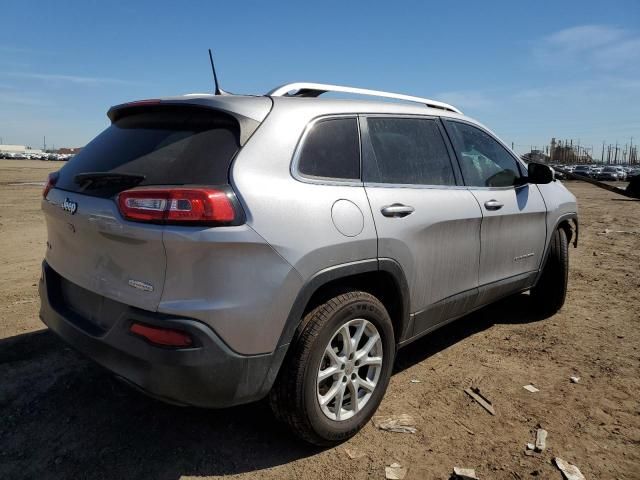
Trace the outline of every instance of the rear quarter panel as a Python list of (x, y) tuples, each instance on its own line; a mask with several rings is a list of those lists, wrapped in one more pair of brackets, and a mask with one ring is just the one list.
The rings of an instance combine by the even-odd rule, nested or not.
[[(363, 186), (327, 182), (323, 183), (308, 183), (294, 179), (289, 168), (299, 139), (309, 121), (323, 113), (310, 107), (311, 103), (302, 101), (289, 105), (285, 109), (274, 107), (270, 115), (241, 152), (233, 165), (232, 174), (232, 183), (246, 211), (248, 224), (260, 235), (306, 280), (321, 269), (354, 261), (377, 258), (377, 238), (369, 203)], [(346, 236), (337, 229), (332, 218), (333, 205), (340, 200), (347, 200), (355, 205), (360, 212), (362, 225), (358, 234)]]
[(211, 326), (227, 345), (237, 353), (251, 355), (272, 352), (279, 340), (285, 320), (301, 286), (301, 279), (298, 273), (279, 255), (248, 224), (234, 227), (200, 228), (168, 226), (163, 233), (167, 262), (167, 272), (162, 299), (158, 308), (160, 312), (185, 316), (201, 320)]

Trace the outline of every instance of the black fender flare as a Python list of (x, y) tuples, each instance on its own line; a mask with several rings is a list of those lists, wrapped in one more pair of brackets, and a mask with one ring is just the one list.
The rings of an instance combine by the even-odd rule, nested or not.
[(402, 299), (401, 331), (403, 335), (409, 320), (409, 295), (408, 284), (403, 269), (397, 261), (389, 258), (381, 258), (379, 259), (370, 259), (351, 262), (328, 267), (317, 272), (304, 283), (295, 300), (286, 321), (278, 344), (278, 348), (290, 343), (301, 320), (305, 308), (315, 292), (323, 286), (333, 281), (359, 274), (382, 271), (390, 274), (396, 283)]
[[(566, 221), (571, 221), (574, 225), (574, 230), (575, 232), (572, 241), (574, 248), (577, 248), (579, 233), (579, 223), (578, 216), (577, 212), (571, 212), (559, 216), (550, 232), (552, 233), (558, 228), (560, 224)], [(546, 264), (548, 257), (550, 249), (550, 242), (545, 243), (545, 251), (544, 249), (543, 259), (540, 265), (540, 268), (536, 277), (534, 285), (537, 284), (538, 281)]]
[(315, 292), (323, 286), (333, 281), (359, 274), (382, 271), (390, 274), (396, 283), (401, 296), (402, 305), (400, 323), (400, 337), (395, 339), (397, 345), (406, 338), (410, 325), (410, 297), (407, 280), (403, 270), (398, 262), (389, 258), (379, 258), (356, 261), (337, 265), (326, 268), (317, 272), (306, 281), (300, 290), (290, 310), (277, 345), (272, 355), (272, 361), (262, 387), (263, 394), (269, 391), (276, 378), (297, 329), (302, 320), (302, 316), (307, 305)]

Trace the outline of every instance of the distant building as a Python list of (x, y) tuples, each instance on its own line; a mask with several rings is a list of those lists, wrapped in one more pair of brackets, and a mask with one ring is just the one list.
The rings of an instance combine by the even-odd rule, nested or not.
[(15, 153), (43, 153), (42, 149), (34, 149), (28, 146), (20, 145), (16, 145), (0, 144), (0, 152)]
[(555, 163), (568, 164), (585, 164), (592, 163), (593, 159), (587, 148), (574, 145), (572, 141), (556, 141), (556, 138), (552, 138), (550, 144), (550, 161)]
[(541, 150), (535, 150), (535, 149), (530, 152), (523, 155), (520, 157), (526, 162), (535, 162), (546, 163), (549, 161), (549, 157)]
[(78, 153), (82, 150), (82, 147), (65, 147), (63, 148), (59, 148), (56, 153), (61, 154), (70, 154), (74, 155)]

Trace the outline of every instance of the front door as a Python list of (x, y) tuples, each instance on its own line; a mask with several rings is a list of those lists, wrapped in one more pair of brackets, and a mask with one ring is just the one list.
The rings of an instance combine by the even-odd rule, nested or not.
[(537, 185), (520, 183), (524, 169), (509, 151), (487, 132), (467, 123), (447, 120), (445, 124), (457, 154), (464, 181), (482, 209), (481, 248), (479, 278), (480, 291), (479, 304), (485, 304), (514, 291), (529, 287), (540, 265), (544, 249), (546, 233), (546, 207)]

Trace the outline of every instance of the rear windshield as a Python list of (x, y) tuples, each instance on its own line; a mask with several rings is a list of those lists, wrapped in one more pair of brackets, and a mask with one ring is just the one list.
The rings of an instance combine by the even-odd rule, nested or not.
[[(230, 116), (207, 109), (187, 108), (182, 107), (139, 112), (120, 118), (94, 139), (61, 169), (56, 188), (97, 196), (110, 196), (135, 185), (173, 185), (194, 184), (215, 185), (228, 183), (229, 167), (239, 148), (239, 124)], [(108, 173), (113, 175), (103, 181), (86, 181), (86, 174), (82, 180), (75, 176), (89, 173)]]

